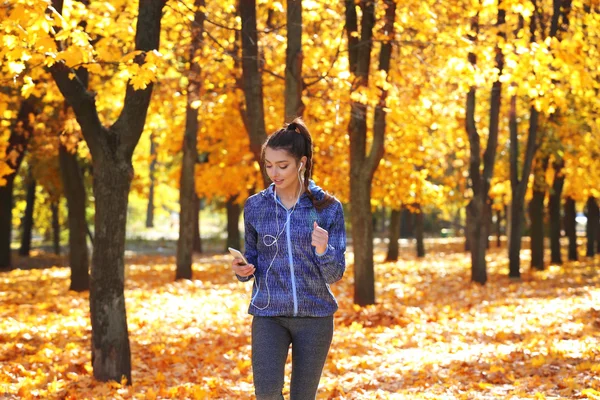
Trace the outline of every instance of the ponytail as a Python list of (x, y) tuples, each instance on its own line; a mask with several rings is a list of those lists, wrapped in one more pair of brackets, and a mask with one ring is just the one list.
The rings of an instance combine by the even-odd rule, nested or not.
[(309, 181), (312, 177), (313, 165), (313, 144), (311, 135), (303, 120), (299, 116), (291, 122), (269, 136), (262, 146), (261, 157), (261, 166), (264, 166), (265, 162), (264, 158), (266, 148), (285, 150), (298, 161), (305, 156), (307, 160), (304, 166), (304, 171), (302, 184), (314, 207), (319, 211), (327, 207), (335, 202), (335, 198), (327, 193), (321, 200), (317, 200), (309, 188)]
[(305, 190), (313, 205), (319, 211), (327, 207), (335, 202), (335, 198), (327, 193), (326, 193), (322, 200), (317, 200), (309, 188), (309, 181), (312, 176), (313, 166), (313, 148), (312, 137), (303, 120), (299, 116), (292, 121), (292, 122), (287, 125), (286, 129), (298, 133), (303, 137), (305, 144), (305, 155), (307, 159), (302, 182)]

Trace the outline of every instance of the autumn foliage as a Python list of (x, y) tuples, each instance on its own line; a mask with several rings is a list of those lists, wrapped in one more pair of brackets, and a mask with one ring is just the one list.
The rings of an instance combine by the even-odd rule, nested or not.
[[(192, 279), (173, 282), (173, 277), (188, 279), (198, 204), (220, 211), (226, 203), (231, 223), (199, 224), (215, 238), (227, 224), (230, 236), (239, 239), (239, 207), (248, 195), (261, 189), (264, 182), (256, 156), (261, 140), (286, 120), (286, 78), (292, 75), (303, 116), (314, 136), (314, 180), (351, 209), (348, 230), (356, 239), (346, 278), (333, 288), (340, 302), (334, 341), (322, 380), (322, 397), (340, 399), (403, 398), (600, 398), (598, 279), (600, 171), (600, 5), (597, 0), (300, 1), (302, 28), (295, 27), (295, 73), (286, 60), (288, 1), (181, 0), (111, 1), (9, 0), (0, 3), (0, 271), (0, 398), (249, 398), (253, 392), (247, 307), (249, 287), (232, 279), (225, 256), (195, 254)], [(472, 262), (463, 251), (464, 241), (430, 244), (423, 260), (402, 253), (399, 262), (383, 262), (383, 248), (372, 254), (371, 210), (381, 215), (402, 209), (416, 211), (422, 223), (425, 214), (478, 241)], [(88, 265), (43, 254), (11, 263), (11, 238), (34, 234), (54, 238), (57, 251), (66, 225), (79, 244), (69, 241), (72, 259), (87, 260), (88, 238), (93, 252), (91, 294), (70, 292), (68, 266), (83, 273), (82, 291), (88, 289)], [(148, 255), (124, 258), (125, 240), (149, 227), (141, 222), (146, 209), (157, 213), (155, 235), (171, 235), (184, 226), (181, 259)], [(491, 215), (506, 234), (512, 229), (511, 277), (522, 281), (509, 281), (506, 249), (486, 251)], [(353, 306), (354, 277), (368, 289), (367, 307)], [(587, 254), (576, 234), (576, 219), (586, 212)], [(117, 365), (90, 365), (93, 354), (122, 356)], [(562, 228), (570, 238), (569, 262), (559, 263)], [(544, 225), (551, 229), (552, 262), (544, 261)], [(99, 382), (115, 378), (105, 371), (132, 373), (132, 382)], [(469, 202), (478, 206), (471, 222), (465, 209)], [(118, 320), (119, 335), (105, 335), (115, 327), (102, 324)], [(522, 234), (531, 235), (532, 246), (520, 248)], [(16, 265), (35, 268), (8, 271)], [(468, 274), (474, 264), (481, 275)]]
[[(458, 243), (428, 243), (428, 256), (423, 260), (404, 255), (399, 262), (383, 263), (380, 248), (375, 257), (380, 302), (364, 308), (352, 305), (352, 270), (333, 288), (341, 307), (336, 315), (334, 339), (321, 382), (320, 399), (455, 399), (504, 398), (556, 399), (599, 398), (600, 345), (597, 333), (600, 326), (600, 278), (594, 261), (554, 266), (545, 271), (523, 273), (523, 283), (511, 283), (505, 276), (508, 265), (504, 249), (490, 252), (490, 279), (486, 287), (468, 283), (468, 254), (456, 251)], [(250, 359), (250, 316), (246, 313), (250, 286), (234, 280), (228, 266), (228, 257), (218, 255), (194, 258), (194, 280), (171, 282), (175, 264), (173, 257), (135, 256), (128, 258), (126, 297), (133, 362), (133, 386), (96, 382), (92, 377), (89, 348), (90, 334), (88, 295), (68, 291), (68, 270), (59, 266), (63, 259), (40, 254), (30, 261), (54, 266), (45, 269), (17, 270), (5, 274), (0, 282), (2, 318), (0, 324), (0, 394), (8, 398), (125, 399), (182, 398), (249, 399), (253, 397), (252, 374)]]

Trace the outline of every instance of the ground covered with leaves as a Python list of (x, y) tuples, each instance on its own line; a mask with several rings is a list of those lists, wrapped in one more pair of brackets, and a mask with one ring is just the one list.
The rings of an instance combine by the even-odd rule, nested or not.
[[(470, 259), (460, 243), (428, 244), (428, 256), (417, 260), (406, 248), (398, 262), (383, 263), (383, 248), (376, 255), (377, 305), (361, 308), (352, 305), (353, 289), (352, 252), (348, 252), (348, 268), (344, 279), (331, 287), (340, 303), (332, 347), (321, 382), (318, 399), (522, 399), (600, 399), (600, 277), (598, 260), (589, 259), (550, 268), (541, 272), (528, 271), (527, 251), (523, 251), (523, 281), (514, 283), (507, 278), (506, 249), (489, 251), (489, 282), (484, 286), (470, 283)], [(253, 397), (250, 339), (251, 317), (246, 313), (251, 284), (238, 282), (229, 270), (229, 256), (196, 256), (194, 264), (194, 280), (174, 282), (174, 258), (138, 255), (127, 258), (126, 302), (132, 355), (132, 385), (96, 382), (92, 379), (88, 295), (68, 291), (69, 269), (62, 267), (20, 269), (0, 275), (0, 399), (24, 398), (113, 399), (191, 398), (196, 399), (249, 399)], [(65, 260), (41, 254), (19, 264), (39, 267), (49, 260), (51, 265), (61, 265)], [(290, 364), (288, 359), (285, 391), (288, 396)]]

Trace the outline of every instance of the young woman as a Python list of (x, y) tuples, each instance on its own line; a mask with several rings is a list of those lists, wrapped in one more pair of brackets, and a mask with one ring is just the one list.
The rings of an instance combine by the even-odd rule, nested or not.
[(326, 193), (311, 180), (313, 161), (313, 148), (311, 135), (300, 118), (269, 136), (263, 146), (261, 163), (273, 183), (266, 189), (248, 198), (244, 208), (245, 232), (245, 254), (248, 264), (244, 266), (239, 258), (232, 261), (232, 268), (240, 282), (255, 278), (248, 312), (253, 315), (252, 328), (252, 366), (257, 400), (283, 399), (284, 369), (290, 343), (292, 348), (291, 400), (315, 399), (319, 382), (333, 336), (333, 315), (339, 306), (328, 286), (341, 279), (345, 270), (346, 239), (343, 210), (340, 202)]

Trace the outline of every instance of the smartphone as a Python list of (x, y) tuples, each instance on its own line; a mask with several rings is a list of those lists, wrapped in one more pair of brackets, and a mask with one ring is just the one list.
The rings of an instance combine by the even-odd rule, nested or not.
[(241, 259), (243, 262), (242, 266), (243, 265), (249, 264), (248, 263), (243, 254), (238, 250), (231, 247), (228, 248), (228, 249), (231, 254), (234, 258)]

